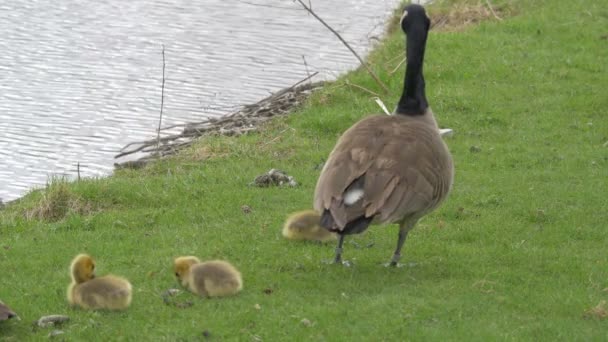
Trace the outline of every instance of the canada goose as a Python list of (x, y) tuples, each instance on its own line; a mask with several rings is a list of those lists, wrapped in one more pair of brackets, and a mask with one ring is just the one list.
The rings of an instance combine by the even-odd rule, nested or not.
[(306, 210), (293, 213), (288, 217), (283, 226), (282, 235), (286, 238), (292, 240), (307, 240), (324, 242), (338, 239), (337, 235), (320, 226), (321, 215), (313, 210)]
[(181, 285), (198, 295), (208, 297), (217, 297), (233, 295), (239, 292), (243, 286), (241, 274), (234, 266), (225, 261), (217, 260), (202, 262), (196, 257), (192, 256), (186, 256), (184, 257), (179, 257), (174, 260), (174, 269), (175, 275)]
[(10, 319), (14, 317), (17, 317), (17, 314), (14, 312), (7, 306), (1, 301), (0, 302), (0, 321), (4, 321)]
[(411, 4), (405, 7), (400, 24), (407, 38), (407, 63), (403, 92), (393, 115), (377, 115), (364, 118), (348, 129), (340, 138), (330, 154), (317, 182), (314, 199), (314, 208), (322, 214), (320, 224), (328, 230), (339, 234), (334, 262), (340, 264), (344, 235), (361, 233), (372, 223), (399, 223), (400, 227), (396, 249), (389, 265), (396, 266), (400, 258), (401, 250), (408, 233), (421, 217), (438, 207), (450, 191), (453, 180), (453, 165), (451, 156), (446, 145), (440, 136), (438, 127), (425, 95), (425, 83), (423, 75), (423, 61), (430, 20), (422, 6)]
[(132, 286), (129, 281), (123, 278), (112, 275), (108, 275), (96, 278), (94, 273), (95, 267), (95, 262), (89, 255), (83, 254), (79, 254), (73, 260), (70, 267), (72, 281), (67, 290), (67, 297), (68, 301), (71, 305), (78, 306), (85, 309), (100, 309), (119, 310), (127, 308), (130, 304), (132, 299)]

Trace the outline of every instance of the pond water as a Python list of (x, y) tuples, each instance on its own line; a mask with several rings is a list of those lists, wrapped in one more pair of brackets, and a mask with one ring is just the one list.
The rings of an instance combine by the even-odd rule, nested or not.
[[(34, 0), (3, 0), (0, 4), (0, 150), (0, 197), (5, 201), (17, 198), (33, 187), (43, 186), (51, 176), (75, 177), (78, 163), (82, 177), (103, 176), (112, 173), (115, 154), (127, 143), (156, 137), (160, 105), (162, 73), (162, 45), (165, 49), (166, 73), (163, 126), (195, 121), (229, 112), (243, 104), (255, 102), (272, 92), (293, 84), (311, 72), (318, 71), (317, 79), (330, 79), (358, 65), (358, 61), (322, 24), (291, 0), (207, 0), (199, 2), (186, 0), (103, 0), (91, 1), (69, 0), (46, 1)], [(400, 0), (312, 0), (313, 9), (344, 37), (359, 54), (365, 55), (375, 37), (382, 36), (385, 22)]]

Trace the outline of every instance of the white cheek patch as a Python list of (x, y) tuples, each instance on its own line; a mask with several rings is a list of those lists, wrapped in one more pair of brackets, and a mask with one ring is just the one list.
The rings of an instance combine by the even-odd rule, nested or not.
[(363, 196), (365, 192), (361, 189), (353, 189), (348, 191), (348, 192), (344, 194), (344, 204), (348, 206), (349, 206), (355, 203), (360, 200)]
[(408, 14), (408, 12), (409, 11), (405, 10), (402, 15), (400, 19), (400, 26), (402, 26), (402, 23), (405, 18)]

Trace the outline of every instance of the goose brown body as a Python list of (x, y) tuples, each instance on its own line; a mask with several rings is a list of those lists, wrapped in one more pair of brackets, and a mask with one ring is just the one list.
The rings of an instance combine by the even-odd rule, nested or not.
[[(329, 210), (334, 221), (329, 230), (337, 232), (350, 233), (344, 230), (347, 224), (360, 217), (373, 217), (374, 223), (399, 223), (405, 220), (415, 220), (436, 208), (443, 200), (450, 190), (453, 178), (453, 168), (452, 159), (446, 145), (439, 134), (432, 112), (429, 108), (423, 117), (411, 117), (400, 115), (382, 115), (366, 117), (347, 130), (339, 140), (331, 153), (318, 181), (315, 193), (314, 209), (321, 211)], [(344, 202), (348, 187), (356, 181), (362, 183), (362, 197), (350, 206)]]
[(340, 235), (336, 252), (335, 262), (340, 262), (344, 235), (362, 233), (371, 223), (398, 223), (400, 227), (397, 247), (390, 264), (395, 266), (400, 257), (401, 248), (409, 232), (420, 218), (437, 208), (447, 196), (452, 186), (454, 171), (452, 157), (440, 134), (436, 121), (425, 97), (425, 85), (422, 69), (427, 33), (431, 22), (422, 5), (406, 5), (400, 24), (407, 37), (407, 63), (403, 93), (393, 116), (377, 115), (366, 117), (353, 125), (341, 136), (330, 154), (317, 182), (314, 199), (314, 209), (322, 213), (321, 226)]

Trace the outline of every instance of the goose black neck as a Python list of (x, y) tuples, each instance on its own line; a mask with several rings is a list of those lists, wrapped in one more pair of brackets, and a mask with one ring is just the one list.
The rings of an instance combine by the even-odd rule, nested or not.
[(404, 84), (404, 89), (398, 104), (396, 113), (400, 114), (414, 116), (417, 115), (423, 115), (428, 107), (427, 100), (425, 94), (425, 83), (423, 75), (423, 64), (427, 34), (427, 28), (419, 26), (417, 27), (411, 27), (406, 34), (406, 51), (407, 63)]

